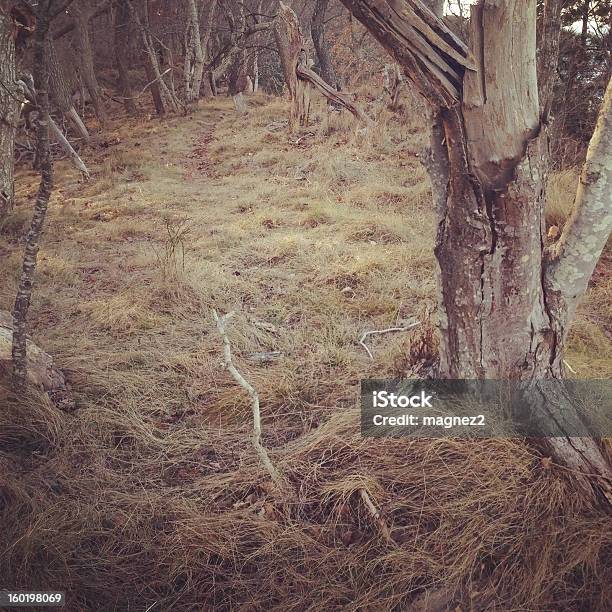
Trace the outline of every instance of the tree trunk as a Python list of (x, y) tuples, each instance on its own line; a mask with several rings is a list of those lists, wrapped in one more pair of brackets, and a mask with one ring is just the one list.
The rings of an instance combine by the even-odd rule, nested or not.
[(150, 88), (152, 98), (156, 112), (159, 116), (163, 116), (166, 111), (163, 99), (161, 93), (158, 79), (149, 59), (148, 53), (145, 49), (143, 52), (143, 60), (147, 81), (151, 83)]
[(49, 82), (46, 55), (46, 42), (49, 26), (48, 17), (42, 8), (38, 10), (35, 34), (34, 68), (37, 87), (38, 122), (37, 139), (37, 154), (41, 170), (41, 180), (35, 204), (33, 217), (26, 239), (22, 270), (13, 312), (13, 342), (12, 351), (14, 388), (22, 392), (26, 385), (27, 365), (27, 346), (26, 342), (27, 330), (27, 319), (35, 273), (40, 240), (53, 184), (53, 171), (49, 143), (49, 101), (48, 88)]
[(253, 63), (253, 71), (252, 90), (253, 94), (257, 93), (259, 89), (259, 59), (258, 61), (259, 54), (256, 48), (254, 52)]
[(307, 125), (310, 103), (310, 85), (314, 87), (331, 102), (347, 109), (360, 120), (369, 125), (371, 121), (364, 111), (345, 94), (336, 90), (308, 67), (308, 59), (298, 20), (294, 11), (280, 1), (280, 9), (274, 24), (274, 31), (286, 84), (288, 88), (292, 104), (290, 120), (290, 129), (297, 125)]
[(215, 96), (212, 86), (212, 73), (208, 72), (204, 75), (202, 84), (203, 96), (206, 98), (210, 98)]
[(186, 56), (193, 58), (193, 64), (190, 70), (186, 71), (185, 96), (187, 102), (194, 102), (199, 98), (204, 66), (204, 56), (201, 39), (200, 32), (198, 12), (195, 0), (187, 0), (187, 7), (189, 23), (188, 27)]
[(68, 140), (64, 135), (53, 119), (49, 116), (49, 128), (50, 134), (54, 136), (56, 140), (64, 150), (71, 162), (82, 174), (85, 179), (89, 179), (90, 174), (88, 169), (80, 157), (76, 152)]
[(312, 16), (311, 27), (311, 34), (320, 69), (320, 74), (323, 80), (332, 86), (339, 90), (340, 86), (332, 65), (327, 42), (325, 38), (325, 15), (329, 0), (316, 0), (314, 11)]
[(281, 1), (279, 5), (279, 10), (274, 23), (274, 33), (280, 57), (281, 64), (291, 103), (289, 126), (293, 129), (298, 126), (307, 125), (309, 116), (310, 104), (309, 86), (298, 78), (297, 67), (300, 60), (306, 53), (296, 14), (293, 10)]
[[(564, 342), (572, 309), (564, 306), (565, 315), (557, 313), (557, 296), (542, 279), (557, 279), (558, 291), (569, 291), (574, 302), (582, 294), (611, 227), (609, 176), (601, 164), (609, 163), (610, 120), (602, 128), (594, 157), (583, 178), (591, 205), (568, 230), (563, 253), (554, 274), (545, 254), (544, 208), (548, 145), (545, 122), (541, 121), (536, 73), (536, 0), (504, 0), (471, 6), (472, 46), (471, 51), (435, 16), (416, 0), (341, 0), (397, 60), (432, 108), (432, 149), (428, 161), (433, 168), (432, 185), (439, 216), (435, 252), (439, 267), (440, 377), (464, 379), (514, 379), (530, 381), (562, 377)], [(566, 436), (539, 441), (559, 463), (589, 474), (594, 498), (612, 508), (611, 471), (595, 440), (571, 437), (573, 417), (568, 409)]]
[[(209, 9), (206, 26), (202, 35), (201, 46), (204, 58), (204, 62), (207, 66), (210, 61), (210, 45), (214, 16), (217, 5), (217, 0), (211, 0)], [(216, 94), (213, 90), (212, 82), (213, 76), (211, 70), (206, 70), (202, 78), (203, 97), (212, 97)]]
[(47, 42), (47, 63), (49, 74), (49, 92), (50, 98), (56, 107), (66, 118), (70, 123), (77, 134), (87, 143), (90, 139), (89, 132), (75, 109), (72, 97), (72, 92), (69, 87), (64, 68), (57, 53), (55, 45), (50, 37)]
[(115, 61), (118, 73), (120, 91), (126, 112), (131, 116), (137, 115), (137, 110), (132, 90), (131, 81), (129, 74), (128, 60), (130, 48), (129, 8), (124, 0), (121, 0), (117, 6), (115, 14)]
[(159, 60), (152, 37), (149, 31), (148, 15), (149, 7), (146, 0), (143, 7), (144, 13), (144, 23), (140, 19), (132, 4), (128, 2), (128, 6), (132, 14), (135, 22), (140, 32), (143, 45), (143, 55), (146, 73), (151, 85), (150, 87), (155, 107), (158, 114), (163, 115), (168, 110), (172, 112), (178, 112), (181, 107), (180, 102), (170, 90), (164, 80), (162, 72), (159, 64)]
[(12, 207), (14, 195), (14, 143), (20, 108), (20, 96), (16, 80), (15, 51), (15, 30), (12, 15), (0, 7), (0, 81), (3, 85), (0, 89), (0, 221)]
[(243, 114), (247, 112), (247, 108), (243, 93), (247, 88), (248, 82), (246, 68), (246, 52), (243, 50), (236, 55), (228, 76), (228, 94), (233, 97), (235, 107), (238, 113)]
[(89, 22), (90, 16), (89, 12), (75, 4), (74, 9), (71, 5), (71, 10), (74, 14), (75, 26), (75, 44), (80, 61), (80, 74), (88, 92), (94, 108), (95, 113), (101, 125), (105, 124), (107, 117), (101, 98), (100, 89), (95, 72), (94, 59), (89, 30)]

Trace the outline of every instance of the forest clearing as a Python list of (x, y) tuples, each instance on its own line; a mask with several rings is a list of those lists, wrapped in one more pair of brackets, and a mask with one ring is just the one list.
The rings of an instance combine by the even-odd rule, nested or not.
[[(552, 474), (521, 442), (450, 440), (361, 440), (355, 403), (360, 378), (405, 376), (409, 355), (430, 359), (432, 334), (428, 320), (433, 304), (433, 227), (428, 188), (418, 157), (423, 138), (418, 119), (403, 127), (396, 143), (383, 130), (361, 137), (347, 119), (321, 109), (319, 122), (297, 143), (276, 127), (285, 103), (249, 98), (251, 113), (237, 120), (230, 100), (219, 98), (191, 116), (163, 122), (118, 120), (104, 134), (110, 144), (98, 153), (91, 183), (81, 183), (66, 161), (58, 165), (58, 189), (51, 202), (45, 244), (39, 266), (38, 297), (32, 308), (32, 336), (61, 363), (71, 382), (78, 408), (73, 414), (56, 413), (45, 399), (29, 397), (2, 414), (2, 442), (15, 452), (7, 472), (20, 471), (25, 480), (8, 486), (8, 507), (21, 510), (2, 537), (15, 542), (2, 562), (4, 575), (35, 575), (40, 584), (65, 584), (101, 609), (131, 609), (137, 599), (171, 610), (238, 604), (296, 609), (332, 609), (350, 601), (357, 607), (404, 605), (429, 586), (469, 583), (485, 559), (498, 564), (482, 597), (505, 603), (500, 609), (518, 609), (537, 598), (551, 606), (589, 584), (592, 610), (606, 602), (610, 583), (601, 572), (610, 535), (606, 519), (581, 517), (560, 476)], [(296, 487), (296, 517), (276, 507), (249, 441), (252, 424), (247, 395), (223, 369), (221, 341), (210, 312), (213, 307), (222, 312), (236, 311), (228, 330), (236, 360), (261, 397), (264, 444)], [(605, 320), (611, 285), (608, 270), (589, 292), (574, 328), (567, 360), (582, 376), (610, 377), (610, 339)], [(394, 522), (402, 551), (388, 546), (358, 495), (363, 487)], [(4, 236), (3, 307), (9, 310), (19, 261), (19, 248)], [(363, 331), (399, 325), (414, 318), (424, 321), (419, 328), (373, 340), (373, 362), (357, 342)], [(18, 175), (17, 194), (25, 202), (36, 186), (35, 173)], [(253, 356), (274, 351), (281, 356), (259, 363)], [(572, 575), (591, 566), (591, 573), (572, 584)], [(554, 215), (567, 206), (564, 200), (550, 203)], [(28, 221), (25, 204), (14, 222)]]
[[(310, 96), (303, 125), (300, 87), (318, 78), (300, 58), (296, 68), (297, 95), (288, 78), (284, 94), (233, 90), (232, 63), (218, 80), (228, 87), (167, 113), (136, 95), (139, 113), (130, 112), (127, 98), (106, 97), (103, 122), (93, 99), (82, 114), (92, 139), (77, 142), (75, 158), (53, 143), (53, 180), (27, 317), (28, 360), (36, 346), (53, 358), (45, 374), (63, 377), (60, 390), (49, 390), (30, 360), (25, 387), (16, 384), (15, 335), (34, 203), (39, 202), (45, 169), (32, 167), (41, 150), (18, 138), (12, 207), (0, 221), (0, 591), (65, 591), (67, 611), (233, 610), (606, 611), (612, 607), (612, 534), (605, 472), (586, 474), (594, 483), (592, 499), (582, 486), (583, 470), (527, 437), (363, 437), (360, 422), (360, 383), (365, 379), (435, 379), (448, 348), (440, 307), (448, 284), (444, 264), (430, 137), (432, 114), (421, 92), (402, 80), (401, 103), (390, 104), (379, 68), (350, 88)], [(612, 252), (607, 241), (563, 341), (564, 350), (549, 356), (570, 379), (605, 380), (612, 376)], [(587, 148), (550, 164), (543, 193), (542, 252), (554, 247), (570, 221)], [(604, 464), (612, 462), (610, 439), (598, 441)], [(452, 163), (452, 123), (443, 139)], [(474, 378), (466, 360), (461, 378)], [(502, 222), (493, 240), (504, 241)], [(110, 91), (108, 71), (99, 80)], [(211, 48), (224, 50), (222, 36)]]

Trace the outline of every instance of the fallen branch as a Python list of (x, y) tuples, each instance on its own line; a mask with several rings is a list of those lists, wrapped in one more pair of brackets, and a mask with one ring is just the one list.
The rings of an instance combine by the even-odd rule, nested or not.
[(306, 66), (301, 60), (296, 67), (296, 73), (299, 78), (308, 82), (312, 85), (330, 101), (345, 108), (361, 121), (368, 125), (373, 123), (371, 118), (356, 104), (352, 101), (348, 95), (335, 89), (327, 83), (317, 74)]
[(236, 382), (247, 391), (251, 399), (251, 404), (253, 420), (253, 427), (252, 442), (256, 452), (261, 462), (268, 472), (272, 480), (282, 492), (286, 489), (286, 484), (273, 464), (265, 448), (261, 443), (261, 422), (259, 398), (257, 392), (254, 388), (242, 375), (236, 368), (233, 363), (230, 344), (226, 329), (226, 322), (234, 315), (233, 311), (221, 316), (213, 308), (213, 316), (222, 339), (225, 364), (228, 370)]
[(360, 489), (360, 495), (369, 512), (378, 523), (383, 536), (387, 542), (397, 548), (397, 545), (391, 536), (389, 529), (378, 510), (372, 501), (369, 495), (365, 489)]
[(64, 135), (53, 119), (49, 116), (49, 127), (52, 134), (68, 155), (73, 164), (82, 174), (85, 179), (90, 179), (90, 174), (88, 169), (80, 157), (76, 152), (70, 143)]
[(368, 336), (378, 334), (382, 334), (394, 332), (406, 331), (420, 325), (420, 320), (407, 326), (401, 327), (395, 327), (379, 330), (372, 330), (364, 332), (359, 340), (359, 344), (361, 344), (366, 351), (372, 361), (374, 359), (373, 354), (365, 343), (365, 340)]

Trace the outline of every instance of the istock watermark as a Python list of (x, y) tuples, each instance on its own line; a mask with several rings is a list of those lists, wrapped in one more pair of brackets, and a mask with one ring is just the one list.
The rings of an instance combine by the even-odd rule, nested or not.
[(568, 435), (578, 437), (607, 437), (612, 435), (612, 382), (608, 380), (552, 380), (530, 381), (486, 380), (370, 380), (361, 381), (361, 426), (363, 436), (476, 437), (559, 437)]

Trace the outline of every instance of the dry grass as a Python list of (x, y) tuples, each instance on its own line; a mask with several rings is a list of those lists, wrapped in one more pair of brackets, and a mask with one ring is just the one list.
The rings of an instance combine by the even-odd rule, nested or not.
[[(431, 324), (372, 340), (373, 362), (356, 342), (363, 331), (428, 317), (435, 300), (432, 247), (434, 230), (426, 180), (417, 155), (425, 139), (413, 124), (385, 115), (375, 134), (360, 133), (351, 119), (320, 109), (313, 128), (291, 137), (271, 124), (287, 116), (283, 102), (253, 103), (249, 116), (236, 117), (228, 100), (216, 99), (187, 119), (115, 121), (105, 136), (113, 145), (97, 158), (87, 160), (98, 178), (84, 186), (66, 164), (60, 163), (31, 316), (34, 340), (55, 356), (72, 384), (78, 408), (74, 414), (58, 414), (44, 398), (33, 395), (18, 401), (0, 386), (0, 574), (6, 584), (69, 590), (69, 609), (104, 610), (154, 609), (405, 610), (423, 592), (444, 588), (461, 609), (609, 610), (611, 536), (604, 518), (582, 506), (562, 474), (548, 469), (524, 444), (510, 440), (362, 440), (354, 404), (360, 378), (404, 376), (409, 354), (425, 357), (432, 348)], [(266, 447), (296, 491), (291, 506), (274, 497), (250, 445), (249, 399), (221, 367), (221, 344), (209, 310), (223, 311), (236, 310), (229, 332), (237, 364), (260, 393)], [(601, 321), (610, 293), (609, 276), (598, 276), (575, 325), (568, 359), (581, 375), (610, 375), (609, 319)], [(0, 271), (0, 307), (10, 308), (19, 261), (13, 233), (3, 230), (0, 247), (8, 263)], [(390, 546), (359, 497), (366, 488), (399, 546)], [(25, 172), (18, 180), (19, 206), (13, 219), (24, 218), (37, 177)], [(281, 357), (269, 363), (255, 362), (252, 354), (279, 350)], [(209, 160), (204, 166), (190, 156), (194, 146)], [(168, 227), (189, 229), (179, 240)]]

